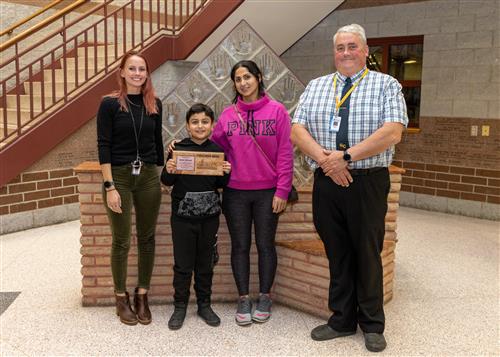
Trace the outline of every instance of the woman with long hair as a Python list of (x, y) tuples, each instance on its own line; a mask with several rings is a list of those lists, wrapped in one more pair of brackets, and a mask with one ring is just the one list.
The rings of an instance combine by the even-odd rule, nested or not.
[[(138, 52), (130, 51), (124, 55), (118, 70), (119, 89), (103, 98), (97, 116), (97, 136), (99, 160), (103, 178), (103, 198), (112, 231), (111, 266), (116, 302), (116, 310), (121, 322), (128, 325), (149, 324), (152, 319), (147, 297), (154, 263), (155, 245), (155, 229), (160, 206), (161, 196), (158, 166), (164, 166), (164, 154), (162, 138), (162, 103), (155, 95), (151, 80), (149, 68), (145, 57)], [(134, 310), (131, 306), (126, 286), (128, 257), (131, 235), (131, 208), (135, 207), (138, 258), (138, 279), (134, 295)]]
[[(271, 100), (265, 92), (262, 73), (255, 62), (245, 60), (235, 64), (231, 71), (231, 78), (234, 84), (235, 94), (233, 105), (229, 106), (222, 112), (214, 129), (212, 140), (222, 148), (232, 166), (231, 176), (223, 195), (223, 210), (227, 223), (231, 239), (231, 264), (239, 295), (238, 305), (235, 320), (238, 325), (247, 325), (256, 322), (265, 322), (270, 318), (272, 302), (270, 292), (275, 276), (277, 264), (277, 255), (274, 243), (279, 213), (285, 210), (293, 178), (293, 150), (290, 138), (291, 124), (287, 110), (281, 103)], [(254, 225), (255, 238), (258, 255), (259, 284), (260, 292), (255, 309), (252, 314), (252, 302), (249, 295), (250, 255), (252, 225)]]

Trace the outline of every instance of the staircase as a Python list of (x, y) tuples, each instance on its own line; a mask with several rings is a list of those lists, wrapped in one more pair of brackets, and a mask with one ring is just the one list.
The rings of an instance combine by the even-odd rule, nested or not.
[[(1, 79), (0, 84), (0, 160), (2, 168), (0, 172), (0, 188), (17, 175), (39, 159), (68, 136), (94, 117), (100, 98), (116, 87), (116, 69), (123, 54), (132, 49), (141, 50), (151, 63), (150, 72), (166, 61), (185, 58), (228, 16), (241, 4), (242, 0), (131, 0), (120, 6), (109, 4), (113, 1), (107, 0), (98, 6), (92, 8), (76, 20), (22, 51), (15, 44), (15, 55), (0, 64)], [(56, 44), (41, 56), (35, 57), (32, 53), (40, 52), (40, 45)], [(91, 24), (81, 30), (81, 24), (83, 20)]]
[[(105, 60), (106, 55), (104, 45), (79, 46), (76, 54), (61, 58), (50, 64), (49, 68), (30, 79), (24, 81), (17, 94), (7, 94), (5, 107), (0, 108), (0, 118), (7, 119), (7, 126), (4, 119), (0, 123), (1, 136), (0, 149), (19, 138), (18, 128), (20, 127), (21, 133), (28, 131), (52, 112), (64, 104), (65, 93), (70, 93), (86, 84), (98, 80), (97, 74), (106, 68), (106, 64), (116, 62), (115, 45), (108, 45), (107, 62)], [(126, 48), (132, 48), (129, 43)], [(81, 65), (86, 62), (86, 66)]]

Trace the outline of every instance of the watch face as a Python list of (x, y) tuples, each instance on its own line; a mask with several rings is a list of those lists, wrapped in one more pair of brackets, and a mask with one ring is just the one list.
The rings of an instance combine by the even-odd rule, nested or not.
[(111, 188), (109, 187), (113, 186), (113, 183), (109, 181), (105, 181), (104, 183), (104, 187), (107, 188)]
[(346, 161), (351, 161), (351, 155), (349, 153), (345, 152), (343, 156), (343, 159)]

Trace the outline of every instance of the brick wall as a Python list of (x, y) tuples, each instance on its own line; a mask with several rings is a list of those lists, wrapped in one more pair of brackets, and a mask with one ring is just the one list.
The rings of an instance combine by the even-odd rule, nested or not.
[(19, 175), (7, 185), (0, 188), (0, 215), (11, 214), (78, 202), (78, 180), (72, 168), (66, 168), (64, 169), (58, 169), (23, 173)]
[[(277, 241), (277, 249), (279, 260), (273, 292), (273, 298), (283, 304), (312, 314), (326, 319), (332, 314), (328, 307), (329, 275), (329, 264), (320, 241), (314, 241), (315, 246), (306, 242), (289, 242)], [(386, 237), (381, 255), (383, 268), (383, 285), (384, 303), (389, 302), (393, 296), (393, 287), (395, 264), (395, 254), (396, 240)], [(310, 246), (303, 249), (304, 244)]]
[(406, 173), (403, 175), (402, 188), (404, 191), (445, 197), (491, 203), (500, 204), (500, 170), (475, 169), (467, 167), (427, 164), (412, 162), (398, 161), (394, 163), (406, 169)]
[[(102, 199), (102, 177), (96, 163), (84, 163), (77, 168), (79, 181), (81, 231), (82, 279), (82, 305), (105, 305), (114, 303), (113, 290), (109, 259), (111, 240), (111, 232)], [(173, 253), (170, 224), (170, 194), (163, 187), (162, 200), (156, 233), (156, 247), (155, 266), (151, 286), (151, 301), (156, 302), (163, 302), (171, 299), (173, 292), (171, 284), (173, 276)], [(276, 239), (286, 240), (297, 239), (316, 239), (317, 235), (312, 223), (311, 202), (311, 193), (309, 189), (309, 192), (300, 192), (300, 202), (288, 208), (286, 213), (281, 216)], [(220, 263), (215, 267), (213, 299), (218, 301), (233, 300), (237, 293), (229, 260), (230, 250), (229, 236), (224, 218), (222, 215), (219, 233), (219, 245)], [(137, 274), (137, 249), (135, 236), (133, 236), (129, 258), (129, 278), (126, 285), (133, 287), (136, 282)], [(257, 256), (254, 245), (251, 251), (251, 289), (252, 293), (258, 292)], [(135, 232), (135, 225), (131, 230)]]
[(67, 138), (53, 149), (46, 155), (7, 184), (0, 188), (0, 234), (8, 233), (26, 229), (78, 219), (79, 215), (78, 202), (78, 181), (72, 169), (81, 162), (87, 160), (95, 160), (97, 155), (95, 119), (90, 121), (72, 135)]
[[(102, 178), (97, 163), (88, 162), (80, 165), (75, 169), (79, 179), (79, 194), (81, 224), (82, 304), (86, 306), (97, 305), (108, 305), (114, 303), (113, 288), (110, 267), (111, 232), (102, 199)], [(172, 301), (173, 256), (170, 226), (170, 195), (165, 189), (162, 194), (162, 200), (156, 234), (156, 255), (150, 294), (153, 302)], [(288, 206), (286, 211), (280, 218), (277, 233), (277, 241), (304, 240), (316, 240), (318, 237), (312, 222), (312, 202), (311, 187), (299, 189), (299, 202)], [(213, 299), (219, 301), (233, 301), (237, 293), (230, 265), (230, 239), (224, 218), (222, 215), (219, 233), (219, 248), (220, 260), (215, 269), (213, 284)], [(397, 213), (402, 170), (391, 168), (391, 191), (388, 198), (388, 212), (386, 218), (386, 232), (385, 241), (396, 243)], [(135, 286), (137, 277), (137, 253), (136, 238), (132, 235), (127, 285), (130, 291)], [(251, 294), (258, 294), (257, 254), (253, 243), (251, 254), (251, 267), (250, 286)], [(324, 276), (324, 269), (318, 264), (318, 272)], [(292, 262), (285, 257), (283, 261), (285, 265)], [(394, 262), (393, 254), (388, 262)], [(392, 284), (389, 295), (392, 296)], [(131, 232), (135, 232), (134, 226)]]

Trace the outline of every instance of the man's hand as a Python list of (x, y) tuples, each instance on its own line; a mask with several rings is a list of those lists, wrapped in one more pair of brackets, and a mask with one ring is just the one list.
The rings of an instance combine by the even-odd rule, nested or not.
[(352, 176), (350, 174), (347, 168), (346, 168), (338, 172), (331, 172), (328, 174), (324, 174), (329, 177), (338, 185), (345, 187), (349, 187), (349, 184), (353, 182)]
[(347, 187), (353, 182), (352, 176), (350, 174), (348, 170), (348, 164), (343, 158), (343, 151), (337, 151), (323, 150), (325, 158), (319, 162), (318, 162), (326, 176), (330, 177), (335, 183), (342, 186)]
[(348, 164), (343, 158), (343, 151), (332, 151), (324, 149), (323, 152), (327, 158), (318, 163), (323, 170), (323, 171), (327, 176), (331, 172), (337, 172), (342, 170), (346, 168)]

